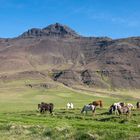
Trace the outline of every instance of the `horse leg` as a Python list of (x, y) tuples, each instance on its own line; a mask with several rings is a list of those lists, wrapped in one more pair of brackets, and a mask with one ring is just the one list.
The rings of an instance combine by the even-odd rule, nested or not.
[(131, 111), (129, 110), (127, 114), (128, 114), (128, 117), (131, 117)]
[(84, 106), (81, 111), (81, 113), (83, 113), (85, 109), (85, 106)]
[(50, 114), (52, 114), (52, 108), (49, 109)]
[(118, 113), (116, 109), (115, 111), (115, 115), (119, 114)]
[(96, 112), (94, 109), (93, 114), (94, 117), (96, 113)]
[(115, 111), (115, 115), (121, 115), (122, 113), (122, 112), (116, 109)]
[(40, 108), (40, 113), (43, 113), (43, 108)]

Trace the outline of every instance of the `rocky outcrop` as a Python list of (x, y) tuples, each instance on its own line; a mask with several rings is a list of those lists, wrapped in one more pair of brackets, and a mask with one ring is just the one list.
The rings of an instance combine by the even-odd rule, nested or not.
[(57, 23), (50, 25), (47, 27), (42, 29), (34, 28), (31, 29), (21, 35), (20, 37), (24, 38), (27, 37), (39, 37), (43, 36), (56, 37), (78, 37), (81, 35), (78, 35), (75, 31), (68, 27), (64, 25)]

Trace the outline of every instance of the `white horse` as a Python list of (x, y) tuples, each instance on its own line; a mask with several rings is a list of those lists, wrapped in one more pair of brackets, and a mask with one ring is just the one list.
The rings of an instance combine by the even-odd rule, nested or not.
[(70, 103), (67, 103), (66, 107), (68, 108), (66, 109), (70, 109)]
[(92, 111), (94, 116), (95, 114), (96, 106), (94, 105), (84, 105), (83, 109), (82, 107), (81, 113), (86, 112), (87, 115), (87, 111)]
[(125, 103), (121, 102), (117, 102), (119, 103), (115, 103), (110, 106), (109, 113), (112, 114), (114, 110), (115, 114), (115, 115), (120, 113), (118, 113), (118, 108), (121, 108), (125, 106)]
[(70, 108), (73, 109), (74, 107), (73, 103), (70, 103)]
[(67, 109), (73, 109), (74, 107), (73, 103), (67, 103), (66, 107), (67, 105)]
[(134, 105), (130, 103), (127, 103), (126, 106), (130, 109), (128, 110), (133, 110), (134, 109)]

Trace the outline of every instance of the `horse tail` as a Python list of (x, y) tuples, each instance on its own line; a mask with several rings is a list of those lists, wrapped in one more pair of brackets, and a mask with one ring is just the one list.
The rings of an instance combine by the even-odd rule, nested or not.
[(136, 104), (137, 108), (140, 108), (140, 102), (137, 102)]
[(49, 107), (48, 105), (50, 114), (52, 114), (54, 106), (54, 104), (53, 103), (49, 103)]

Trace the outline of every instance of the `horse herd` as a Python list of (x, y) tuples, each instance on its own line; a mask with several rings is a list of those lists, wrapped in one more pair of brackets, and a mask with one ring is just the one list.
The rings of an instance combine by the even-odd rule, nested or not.
[[(113, 112), (116, 114), (120, 115), (123, 114), (129, 115), (131, 114), (131, 110), (135, 109), (135, 106), (132, 104), (131, 103), (117, 102), (118, 103), (113, 103), (109, 108), (108, 114), (113, 114)], [(88, 111), (92, 111), (93, 115), (95, 115), (96, 109), (98, 105), (101, 109), (103, 106), (103, 101), (101, 100), (97, 100), (99, 101), (93, 101), (93, 102), (83, 106), (83, 107), (81, 111), (81, 113), (86, 113), (86, 115)], [(49, 111), (50, 114), (52, 114), (54, 108), (54, 104), (52, 103), (48, 103), (40, 102), (42, 103), (38, 104), (38, 108), (40, 113), (46, 113), (44, 112)], [(67, 106), (66, 104), (67, 109), (72, 109), (74, 108), (73, 103), (67, 103)], [(136, 104), (136, 108), (139, 109), (140, 109), (140, 102), (137, 102)]]

